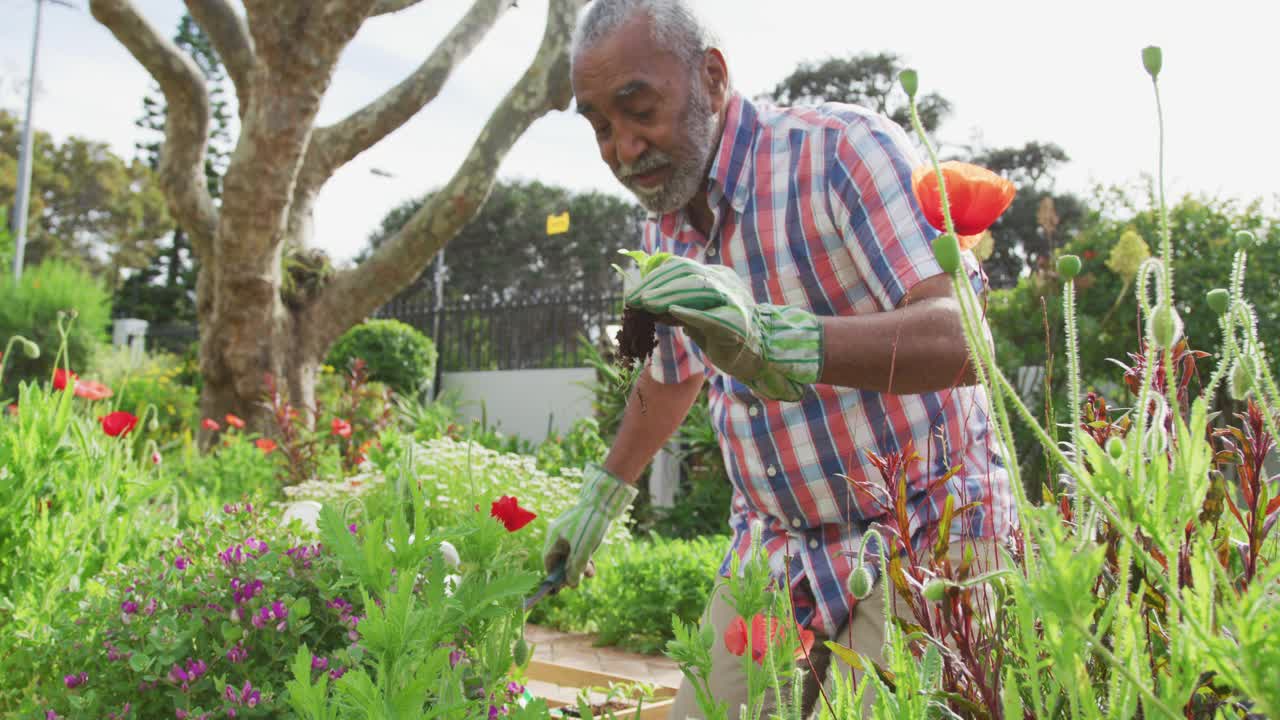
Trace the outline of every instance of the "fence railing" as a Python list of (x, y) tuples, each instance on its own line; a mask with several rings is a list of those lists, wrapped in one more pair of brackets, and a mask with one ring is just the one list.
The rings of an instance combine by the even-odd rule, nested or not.
[(445, 306), (436, 312), (430, 299), (396, 299), (379, 309), (374, 317), (396, 319), (409, 324), (433, 339), (440, 354), (440, 367), (444, 371), (508, 370), (581, 366), (586, 362), (580, 338), (585, 337), (593, 343), (601, 342), (611, 325), (621, 321), (622, 296), (612, 294), (561, 294), (503, 303), (464, 303)]
[[(397, 298), (375, 312), (373, 317), (396, 319), (416, 328), (434, 341), (439, 352), (440, 370), (450, 372), (465, 371), (579, 367), (585, 364), (585, 354), (579, 338), (585, 337), (594, 344), (605, 338), (610, 326), (621, 321), (622, 296), (614, 294), (559, 294), (505, 303), (464, 303), (444, 306), (437, 314), (430, 299)], [(197, 325), (175, 324), (151, 324), (146, 331), (146, 347), (181, 354), (199, 338)]]

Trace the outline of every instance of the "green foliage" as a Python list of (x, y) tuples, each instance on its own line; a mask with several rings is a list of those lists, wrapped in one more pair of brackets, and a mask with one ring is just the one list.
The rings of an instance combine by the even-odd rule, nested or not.
[(583, 418), (575, 422), (568, 432), (561, 436), (550, 437), (538, 446), (534, 453), (539, 469), (551, 475), (561, 474), (565, 469), (581, 469), (589, 462), (602, 462), (609, 448), (599, 434), (599, 423), (593, 418)]
[[(73, 264), (91, 273), (110, 289), (116, 287), (121, 269), (144, 267), (156, 250), (158, 240), (172, 228), (163, 194), (152, 170), (140, 160), (129, 162), (115, 155), (105, 143), (72, 137), (57, 145), (47, 133), (36, 131), (33, 141), (33, 166), (25, 262), (27, 270), (50, 259)], [(0, 206), (12, 207), (15, 198), (18, 154), (21, 133), (18, 118), (0, 110)]]
[(387, 384), (398, 394), (415, 396), (427, 389), (434, 380), (437, 357), (436, 349), (432, 341), (416, 329), (400, 321), (388, 319), (376, 319), (366, 321), (347, 330), (330, 349), (326, 363), (336, 369), (346, 373), (355, 359), (365, 360), (370, 380)]
[(687, 540), (669, 539), (652, 535), (626, 546), (611, 547), (595, 556), (596, 575), (572, 589), (567, 588), (536, 606), (530, 621), (570, 631), (598, 633), (597, 644), (618, 646), (638, 652), (649, 653), (661, 650), (673, 638), (672, 615), (686, 623), (696, 623), (705, 607), (716, 578), (716, 572), (724, 558), (729, 540), (727, 536), (704, 536)]
[(62, 262), (49, 262), (27, 269), (16, 284), (11, 273), (0, 274), (0, 339), (21, 334), (33, 341), (42, 349), (36, 360), (17, 353), (7, 361), (0, 397), (14, 397), (19, 381), (48, 382), (58, 359), (57, 349), (62, 345), (58, 329), (59, 313), (74, 313), (77, 317), (63, 321), (69, 328), (66, 363), (74, 373), (89, 367), (107, 339), (110, 314), (109, 296), (99, 283), (83, 271)]

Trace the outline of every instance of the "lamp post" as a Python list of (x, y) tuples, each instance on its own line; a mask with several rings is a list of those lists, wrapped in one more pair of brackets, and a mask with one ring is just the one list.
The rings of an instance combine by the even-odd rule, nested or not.
[(74, 9), (75, 6), (64, 0), (36, 0), (36, 8), (32, 51), (25, 118), (21, 143), (18, 182), (16, 191), (15, 210), (12, 222), (16, 235), (13, 268), (15, 280), (20, 280), (23, 267), (27, 232), (27, 220), (32, 169), (33, 134), (33, 108), (37, 77), (37, 64), (41, 27), (43, 3), (50, 2)]

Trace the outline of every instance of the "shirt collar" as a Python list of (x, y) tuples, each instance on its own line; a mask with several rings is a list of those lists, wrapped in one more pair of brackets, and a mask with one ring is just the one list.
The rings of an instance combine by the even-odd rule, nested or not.
[(714, 204), (721, 197), (727, 198), (732, 207), (739, 212), (744, 212), (750, 193), (755, 143), (759, 124), (759, 113), (756, 107), (739, 92), (735, 91), (728, 97), (723, 131), (709, 171), (709, 198)]

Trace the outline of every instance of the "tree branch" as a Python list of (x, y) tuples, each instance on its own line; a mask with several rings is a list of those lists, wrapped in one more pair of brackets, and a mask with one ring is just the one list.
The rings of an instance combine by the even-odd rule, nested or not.
[(418, 4), (422, 0), (378, 0), (370, 15), (374, 16), (398, 12), (414, 5)]
[(437, 251), (473, 217), (489, 194), (501, 161), (532, 123), (552, 110), (566, 110), (572, 98), (567, 48), (578, 12), (588, 0), (551, 0), (542, 44), (529, 68), (492, 114), (469, 153), (450, 181), (396, 234), (359, 267), (339, 272), (307, 311), (318, 333), (312, 341), (325, 348), (345, 329), (361, 321), (420, 275)]
[(317, 129), (310, 144), (299, 183), (300, 190), (305, 192), (317, 189), (338, 169), (403, 125), (436, 97), (453, 70), (478, 44), (511, 4), (510, 0), (476, 0), (472, 7), (433, 51), (423, 64), (408, 77), (383, 95), (334, 125)]
[(209, 258), (219, 217), (207, 189), (204, 166), (210, 121), (210, 103), (204, 77), (194, 61), (153, 28), (138, 12), (130, 0), (89, 0), (92, 15), (115, 36), (158, 82), (166, 100), (165, 138), (161, 152), (159, 174), (172, 215), (191, 237), (194, 250), (200, 258)]
[(239, 101), (239, 113), (242, 119), (251, 99), (251, 87), (250, 76), (256, 61), (255, 52), (246, 21), (231, 5), (227, 0), (185, 0), (186, 8), (209, 37), (216, 51), (227, 69)]

